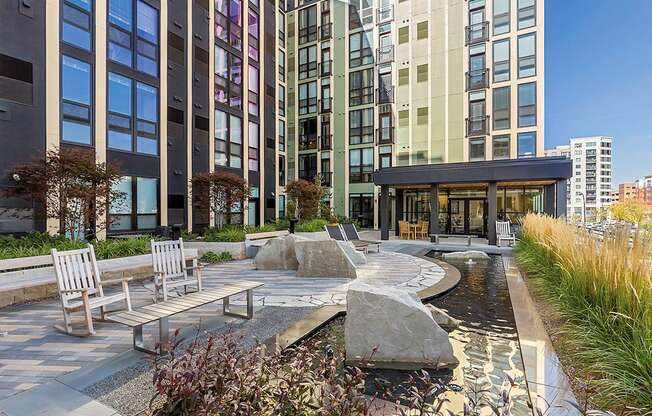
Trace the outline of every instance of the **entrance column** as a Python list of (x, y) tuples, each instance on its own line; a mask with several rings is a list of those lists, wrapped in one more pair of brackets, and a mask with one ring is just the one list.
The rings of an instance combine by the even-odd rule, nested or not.
[(396, 205), (395, 216), (395, 235), (399, 237), (399, 221), (403, 220), (403, 189), (396, 189), (396, 194), (395, 201)]
[(567, 213), (567, 179), (562, 179), (557, 181), (556, 186), (556, 217), (565, 217)]
[(496, 231), (497, 211), (497, 186), (496, 182), (489, 182), (487, 195), (488, 211), (487, 227), (488, 229), (488, 241), (490, 245), (496, 245), (497, 241)]
[(439, 183), (431, 184), (430, 193), (431, 198), (430, 211), (430, 215), (429, 234), (440, 234), (439, 227)]
[(380, 204), (379, 208), (380, 212), (380, 224), (381, 240), (389, 240), (389, 187), (386, 185), (381, 186), (380, 199)]
[(552, 217), (556, 217), (555, 203), (556, 196), (556, 192), (555, 183), (544, 186), (544, 203), (543, 210), (545, 214)]

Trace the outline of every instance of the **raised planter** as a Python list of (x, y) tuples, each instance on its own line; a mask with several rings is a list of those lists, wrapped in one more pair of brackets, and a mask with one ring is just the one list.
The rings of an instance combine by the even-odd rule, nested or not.
[(224, 252), (229, 252), (234, 259), (242, 259), (246, 258), (245, 242), (215, 242), (193, 241), (184, 241), (184, 247), (190, 249), (197, 249), (199, 257), (208, 252), (213, 252), (218, 254)]

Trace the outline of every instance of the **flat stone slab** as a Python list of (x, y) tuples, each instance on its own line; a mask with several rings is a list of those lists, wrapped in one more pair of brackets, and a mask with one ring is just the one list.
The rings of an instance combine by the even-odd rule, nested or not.
[(341, 277), (355, 279), (357, 276), (356, 266), (344, 248), (335, 240), (297, 240), (295, 243), (296, 256), (298, 263), (297, 275), (303, 277)]

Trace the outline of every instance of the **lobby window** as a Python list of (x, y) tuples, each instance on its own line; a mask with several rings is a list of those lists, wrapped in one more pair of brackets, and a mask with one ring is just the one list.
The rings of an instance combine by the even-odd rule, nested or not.
[(398, 29), (398, 43), (399, 45), (410, 42), (409, 41), (409, 26), (403, 26)]
[(536, 132), (528, 132), (524, 133), (519, 133), (517, 139), (517, 150), (519, 158), (534, 157), (536, 153)]
[(299, 59), (298, 76), (299, 80), (301, 80), (317, 76), (317, 47), (318, 46), (315, 45), (299, 49)]
[(154, 230), (158, 224), (158, 178), (135, 177), (127, 176), (122, 178), (120, 182), (116, 184), (114, 189), (122, 193), (124, 197), (120, 202), (110, 204), (109, 211), (109, 232), (118, 232), (144, 230)]
[(508, 81), (510, 78), (510, 39), (505, 39), (493, 43), (493, 78), (494, 82)]
[(518, 29), (523, 29), (535, 26), (536, 22), (536, 0), (518, 0)]
[(312, 6), (299, 10), (299, 17), (298, 22), (299, 36), (298, 43), (303, 44), (308, 42), (312, 42), (317, 40), (317, 6)]
[(93, 12), (91, 0), (64, 0), (62, 3), (61, 20), (62, 18), (61, 31), (61, 37), (64, 42), (88, 51), (92, 50), (92, 42)]
[(299, 114), (302, 115), (307, 114), (311, 114), (317, 112), (317, 82), (315, 81), (305, 83), (299, 85)]
[(495, 130), (510, 129), (510, 87), (494, 88), (493, 91), (493, 129)]
[(258, 14), (251, 10), (249, 10), (248, 15), (248, 40), (249, 38), (248, 47), (248, 52), (249, 58), (254, 61), (258, 62), (259, 58), (259, 19)]
[(227, 114), (220, 110), (215, 110), (215, 130), (214, 134), (215, 138), (215, 166), (227, 166), (228, 162), (227, 152), (228, 129)]
[(349, 199), (349, 217), (361, 221), (361, 226), (366, 228), (374, 226), (373, 225), (374, 207), (373, 194), (350, 194)]
[(373, 51), (371, 45), (372, 32), (361, 31), (350, 35), (349, 38), (349, 67), (354, 68), (363, 65), (371, 64), (374, 62)]
[(536, 83), (528, 83), (518, 85), (518, 127), (522, 127), (535, 126), (537, 121), (536, 118)]
[(374, 112), (373, 108), (366, 108), (368, 109), (354, 110), (350, 111), (349, 116), (349, 143), (352, 145), (367, 143), (373, 143), (374, 137)]
[(61, 141), (92, 145), (91, 123), (92, 105), (92, 68), (89, 63), (82, 61), (63, 55), (61, 63), (61, 110), (62, 114), (61, 133)]
[(381, 169), (388, 168), (392, 166), (392, 146), (387, 145), (385, 146), (380, 146), (379, 149), (379, 168)]
[(417, 40), (427, 39), (428, 37), (428, 21), (425, 21), (417, 23)]
[(249, 86), (248, 103), (248, 108), (249, 114), (257, 116), (259, 115), (259, 70), (255, 66), (249, 65), (249, 73), (248, 82)]
[(417, 81), (418, 83), (423, 82), (427, 82), (428, 80), (428, 64), (424, 64), (422, 65), (418, 65), (417, 68)]
[(474, 138), (469, 140), (469, 161), (480, 161), (485, 160), (485, 138)]
[(374, 69), (372, 68), (350, 73), (349, 84), (349, 105), (354, 106), (364, 104), (373, 103), (374, 99)]
[(285, 121), (283, 120), (279, 120), (278, 123), (278, 145), (279, 151), (285, 152)]
[(229, 115), (230, 120), (229, 125), (230, 140), (229, 147), (229, 167), (238, 169), (242, 168), (242, 119), (234, 115)]
[(501, 135), (499, 136), (493, 136), (493, 160), (510, 159), (510, 135)]
[(510, 31), (510, 0), (493, 0), (493, 35), (499, 35), (507, 33)]
[(248, 136), (249, 146), (248, 155), (249, 157), (248, 162), (250, 171), (258, 171), (259, 169), (259, 128), (258, 124), (250, 121), (249, 123)]
[(365, 148), (361, 149), (353, 149), (349, 151), (349, 183), (367, 183), (372, 182), (374, 163), (373, 165), (374, 152), (374, 148)]
[(522, 78), (536, 75), (536, 33), (530, 33), (532, 34), (523, 35), (518, 37), (518, 77)]

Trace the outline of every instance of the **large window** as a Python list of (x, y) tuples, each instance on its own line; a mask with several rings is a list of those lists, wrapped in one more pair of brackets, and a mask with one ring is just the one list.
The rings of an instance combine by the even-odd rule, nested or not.
[(248, 30), (249, 34), (248, 51), (249, 58), (255, 61), (259, 60), (259, 22), (258, 14), (251, 10), (249, 10), (248, 15)]
[(493, 130), (510, 129), (510, 87), (494, 88), (493, 91)]
[(312, 6), (299, 10), (298, 29), (299, 27), (299, 37), (298, 41), (300, 45), (307, 42), (317, 41), (317, 10), (316, 6)]
[(493, 43), (493, 76), (494, 82), (508, 81), (510, 78), (510, 39), (505, 39)]
[(493, 0), (493, 29), (494, 35), (498, 35), (508, 33), (510, 30), (510, 0)]
[(316, 76), (317, 74), (317, 47), (318, 46), (315, 45), (299, 49), (299, 59), (298, 76), (299, 80), (300, 80)]
[(123, 0), (109, 0), (108, 20), (109, 24), (108, 35), (109, 40), (108, 51), (108, 59), (130, 67), (134, 67), (140, 71), (153, 76), (158, 76), (159, 19), (158, 10), (141, 1)]
[(374, 137), (374, 112), (373, 108), (365, 108), (367, 109), (355, 110), (350, 111), (349, 116), (349, 142), (351, 145), (367, 143), (373, 143)]
[[(241, 0), (215, 0), (215, 38), (231, 45), (233, 47), (238, 50), (242, 50), (242, 5)], [(257, 46), (257, 39), (255, 36), (256, 44)]]
[(485, 160), (485, 138), (474, 138), (469, 140), (469, 161), (480, 161)]
[(281, 116), (285, 116), (286, 112), (285, 95), (285, 86), (279, 84), (278, 89), (278, 114)]
[(249, 123), (248, 136), (249, 146), (248, 157), (249, 170), (254, 171), (258, 171), (259, 169), (259, 128), (258, 124), (250, 121)]
[(64, 0), (62, 3), (61, 20), (62, 18), (61, 31), (61, 37), (64, 42), (86, 50), (92, 50), (92, 42), (93, 12), (91, 0)]
[(372, 32), (361, 31), (350, 35), (349, 38), (349, 67), (352, 68), (373, 63), (374, 62), (373, 55), (373, 51), (371, 47), (372, 41), (371, 43)]
[(155, 229), (158, 223), (158, 178), (134, 177), (128, 176), (123, 178), (114, 188), (125, 196), (119, 202), (111, 203), (109, 209), (109, 232), (118, 232), (142, 230), (151, 230)]
[(349, 183), (368, 183), (373, 181), (373, 171), (374, 165), (373, 161), (374, 155), (374, 148), (364, 148), (360, 149), (353, 149), (349, 151)]
[(228, 137), (228, 115), (223, 111), (219, 110), (215, 110), (215, 130), (214, 134), (215, 138), (215, 164), (218, 166), (228, 166), (228, 151), (227, 147)]
[(524, 133), (519, 133), (517, 139), (517, 150), (519, 158), (534, 157), (536, 154), (536, 132), (528, 132)]
[(518, 0), (518, 29), (523, 29), (534, 26), (536, 23), (536, 0)]
[(229, 127), (230, 139), (229, 152), (230, 150), (229, 161), (229, 166), (233, 168), (242, 168), (242, 119), (234, 115), (229, 115), (230, 122)]
[(250, 114), (257, 116), (259, 115), (259, 71), (257, 67), (249, 65), (249, 73), (248, 82), (249, 86), (248, 103), (248, 110)]
[(532, 76), (536, 75), (536, 33), (529, 33), (531, 34), (523, 35), (518, 37), (518, 77), (520, 78)]
[(510, 135), (501, 135), (499, 136), (494, 136), (493, 141), (493, 160), (510, 159)]
[(349, 96), (350, 106), (354, 106), (364, 104), (373, 103), (374, 99), (374, 68), (362, 70), (350, 73), (349, 84)]
[(63, 55), (61, 63), (61, 107), (62, 115), (61, 140), (64, 141), (85, 144), (92, 144), (91, 124), (92, 104), (92, 73), (91, 64)]
[(299, 150), (313, 150), (318, 148), (317, 131), (317, 120), (316, 116), (311, 118), (306, 118), (299, 120)]
[(278, 120), (278, 143), (279, 151), (285, 152), (285, 121), (283, 120)]
[(518, 85), (518, 127), (524, 127), (535, 126), (537, 122), (536, 117), (536, 83), (528, 83)]
[(317, 82), (315, 81), (305, 83), (299, 85), (299, 114), (302, 115), (307, 114), (311, 114), (317, 112)]
[(361, 226), (366, 228), (373, 226), (374, 206), (372, 194), (350, 194), (349, 199), (349, 217), (361, 221)]

